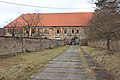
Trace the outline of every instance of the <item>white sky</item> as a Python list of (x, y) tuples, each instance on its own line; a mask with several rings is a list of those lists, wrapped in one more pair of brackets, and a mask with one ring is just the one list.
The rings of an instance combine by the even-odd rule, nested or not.
[(9, 4), (1, 3), (0, 1), (0, 27), (2, 27), (7, 24), (6, 21), (8, 22), (11, 18), (13, 20), (19, 16), (24, 13), (32, 13), (36, 12), (43, 13), (51, 13), (66, 12), (93, 12), (94, 10), (95, 5), (90, 3), (92, 1), (90, 0), (24, 0), (26, 1), (22, 0), (0, 0), (1, 1), (5, 1), (15, 3), (29, 5), (39, 6), (48, 7), (63, 8), (81, 8), (79, 9), (58, 9), (42, 8), (30, 7), (20, 6)]

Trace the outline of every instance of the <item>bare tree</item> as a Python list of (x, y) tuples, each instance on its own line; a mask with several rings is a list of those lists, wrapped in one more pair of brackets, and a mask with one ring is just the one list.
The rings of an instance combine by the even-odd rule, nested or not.
[[(105, 3), (103, 2), (108, 0), (106, 0), (97, 0), (101, 2), (97, 2), (100, 3), (96, 5), (98, 5), (102, 8), (101, 9), (95, 13), (95, 14), (92, 20), (91, 21), (90, 26), (87, 30), (88, 34), (87, 33), (88, 37), (88, 38), (92, 38), (95, 39), (99, 38), (103, 38), (107, 40), (107, 47), (109, 51), (110, 49), (110, 40), (114, 38), (115, 39), (116, 39), (120, 36), (117, 35), (120, 35), (119, 29), (120, 30), (119, 24), (120, 22), (119, 23), (120, 18), (120, 14), (116, 11), (116, 4), (115, 2), (116, 0), (113, 2), (112, 2)], [(102, 2), (100, 1), (104, 1)]]
[(10, 27), (8, 30), (9, 33), (12, 34), (12, 37), (15, 37), (17, 27), (19, 26), (19, 22), (16, 20), (12, 22), (11, 18), (8, 22), (7, 20), (6, 23), (10, 23), (7, 25), (10, 25), (6, 27)]
[(21, 18), (23, 22), (22, 24), (24, 24), (24, 29), (25, 29), (27, 34), (29, 34), (26, 36), (31, 37), (34, 32), (34, 28), (40, 25), (41, 23), (42, 25), (41, 21), (41, 17), (39, 13), (35, 13), (31, 14), (29, 13), (27, 14), (23, 14), (21, 17)]

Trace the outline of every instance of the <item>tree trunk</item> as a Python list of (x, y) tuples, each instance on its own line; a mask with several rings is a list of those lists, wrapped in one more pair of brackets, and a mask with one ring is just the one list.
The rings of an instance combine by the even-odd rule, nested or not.
[(29, 39), (29, 31), (27, 29), (27, 36)]
[(31, 37), (32, 31), (31, 27), (29, 27), (29, 37)]

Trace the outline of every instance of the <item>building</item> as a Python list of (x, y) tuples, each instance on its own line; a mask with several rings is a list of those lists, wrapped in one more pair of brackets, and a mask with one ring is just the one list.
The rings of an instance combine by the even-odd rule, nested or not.
[(26, 33), (28, 33), (29, 37), (40, 37), (52, 39), (71, 39), (76, 37), (77, 38), (82, 39), (86, 39), (86, 37), (84, 33), (85, 26), (86, 27), (87, 27), (91, 18), (92, 18), (93, 12), (73, 12), (71, 13), (39, 13), (27, 14), (23, 14), (13, 21), (7, 25), (5, 27), (5, 31), (7, 36), (9, 32), (9, 36), (10, 35), (10, 31), (13, 30), (15, 31), (16, 35), (21, 34), (21, 36), (26, 36)]
[(0, 36), (4, 36), (5, 32), (4, 34), (4, 28), (0, 28)]

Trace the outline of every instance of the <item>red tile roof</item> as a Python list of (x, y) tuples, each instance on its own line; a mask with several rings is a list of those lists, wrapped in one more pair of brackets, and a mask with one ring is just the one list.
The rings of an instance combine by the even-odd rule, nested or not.
[[(36, 26), (87, 26), (89, 22), (90, 19), (92, 18), (93, 12), (78, 12), (74, 13), (37, 13), (41, 19), (41, 22)], [(16, 25), (20, 27), (22, 26), (25, 26), (26, 24), (26, 22), (21, 18), (23, 17), (28, 18), (29, 15), (32, 16), (36, 15), (34, 12), (34, 14), (23, 14), (13, 21), (4, 27), (11, 27), (11, 24), (16, 23), (20, 23), (18, 24)], [(32, 20), (33, 23), (35, 20)]]

